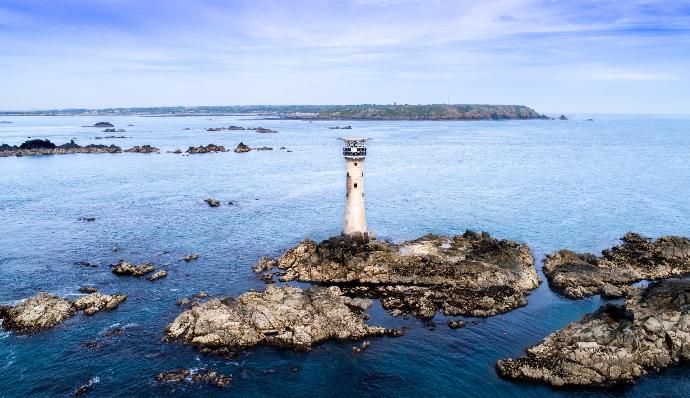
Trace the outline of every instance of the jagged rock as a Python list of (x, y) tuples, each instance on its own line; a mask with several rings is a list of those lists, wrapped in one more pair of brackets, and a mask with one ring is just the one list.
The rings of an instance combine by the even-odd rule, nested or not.
[(551, 286), (572, 298), (580, 298), (599, 293), (609, 297), (621, 297), (630, 289), (627, 285), (642, 280), (651, 280), (690, 275), (690, 240), (684, 237), (670, 236), (661, 237), (653, 241), (643, 236), (629, 232), (621, 239), (623, 244), (603, 251), (601, 257), (586, 253), (580, 254), (564, 249), (548, 255), (545, 260), (543, 270)]
[(109, 295), (98, 293), (94, 293), (78, 298), (73, 304), (77, 310), (83, 310), (86, 315), (92, 315), (99, 311), (108, 310), (112, 310), (118, 307), (120, 303), (126, 300), (127, 296), (123, 294)]
[(189, 262), (195, 260), (196, 260), (200, 257), (199, 256), (197, 253), (193, 253), (184, 257), (183, 258), (183, 259), (185, 262)]
[(79, 221), (94, 222), (96, 219), (96, 217), (79, 217), (78, 220)]
[(98, 289), (96, 287), (92, 286), (83, 286), (78, 289), (78, 291), (81, 293), (93, 293), (97, 292)]
[(40, 293), (14, 306), (0, 306), (0, 317), (3, 328), (21, 333), (34, 333), (54, 327), (72, 316), (79, 310), (84, 310), (85, 314), (90, 315), (104, 309), (110, 310), (115, 308), (126, 299), (126, 295), (107, 295), (96, 293), (84, 296), (73, 302), (63, 298), (46, 293)]
[(98, 122), (91, 126), (82, 126), (85, 127), (89, 127), (106, 128), (111, 128), (115, 126), (112, 123), (108, 122)]
[(176, 305), (179, 306), (186, 306), (191, 304), (193, 302), (188, 298), (184, 297), (184, 298), (179, 299), (176, 301)]
[(130, 262), (120, 260), (117, 264), (112, 266), (112, 273), (119, 275), (124, 275), (141, 276), (154, 271), (156, 269), (152, 263), (144, 263), (137, 266)]
[(43, 140), (33, 139), (25, 142), (18, 147), (4, 144), (0, 146), (0, 157), (41, 155), (58, 154), (87, 153), (120, 153), (123, 151), (120, 147), (113, 145), (108, 146), (104, 145), (96, 145), (92, 144), (83, 147), (77, 144), (72, 140), (68, 143), (58, 146), (47, 140)]
[(568, 118), (564, 115), (559, 115), (561, 116), (557, 119), (562, 120), (568, 120)]
[(264, 147), (259, 147), (253, 149), (256, 151), (270, 151), (274, 149), (272, 147), (262, 146)]
[(364, 340), (361, 345), (353, 347), (352, 351), (355, 353), (360, 353), (362, 352), (371, 346), (371, 344), (368, 340)]
[(209, 205), (209, 207), (219, 207), (220, 205), (220, 201), (216, 199), (212, 198), (208, 198), (203, 201)]
[(365, 323), (367, 309), (371, 306), (372, 301), (363, 299), (355, 299), (344, 296), (338, 287), (313, 287), (305, 290), (289, 286), (278, 287), (268, 286), (264, 292), (247, 292), (236, 298), (212, 299), (202, 304), (195, 306), (179, 315), (166, 329), (165, 336), (166, 341), (181, 341), (212, 352), (221, 349), (225, 354), (260, 345), (286, 347), (301, 350), (309, 350), (312, 345), (330, 339), (344, 340), (349, 339), (359, 339), (369, 336), (400, 335), (400, 331), (371, 326)]
[(142, 146), (135, 146), (131, 148), (125, 150), (124, 152), (133, 153), (156, 153), (160, 152), (159, 148), (151, 146), (152, 145), (144, 145)]
[[(364, 242), (346, 237), (335, 237), (318, 244), (308, 239), (284, 253), (278, 261), (277, 267), (285, 271), (280, 281), (298, 281), (325, 284), (342, 284), (345, 294), (380, 299), (384, 309), (394, 316), (412, 315), (422, 318), (430, 318), (439, 310), (448, 315), (492, 316), (527, 304), (525, 294), (540, 283), (529, 246), (515, 242), (495, 239), (485, 233), (479, 234), (469, 231), (461, 236), (447, 237), (427, 235), (416, 240), (395, 244), (379, 241)], [(253, 269), (258, 272), (269, 270), (276, 264), (263, 257)]]
[(186, 152), (190, 154), (196, 154), (214, 152), (226, 152), (226, 150), (223, 146), (219, 146), (212, 144), (208, 144), (207, 146), (189, 147)]
[(69, 300), (46, 293), (40, 293), (32, 297), (15, 306), (0, 306), (0, 319), (3, 319), (2, 327), (9, 330), (13, 330), (22, 333), (31, 333), (36, 332), (54, 327), (75, 314), (76, 310)]
[(447, 324), (450, 327), (448, 328), (455, 329), (464, 328), (465, 326), (465, 322), (462, 320), (449, 320), (448, 319)]
[(231, 377), (219, 373), (217, 372), (203, 368), (201, 369), (176, 369), (169, 371), (158, 373), (154, 378), (156, 382), (177, 383), (205, 383), (216, 387), (223, 388), (227, 386), (231, 381)]
[(166, 271), (162, 270), (161, 270), (148, 277), (147, 279), (150, 281), (154, 281), (165, 277), (169, 274)]
[(256, 264), (252, 268), (254, 272), (259, 273), (266, 271), (271, 271), (273, 268), (278, 267), (278, 261), (270, 257), (262, 256)]
[(252, 148), (242, 142), (240, 142), (234, 150), (235, 153), (243, 153), (248, 152), (252, 150)]
[(629, 383), (650, 371), (657, 371), (690, 358), (690, 280), (664, 280), (645, 287), (634, 288), (622, 305), (609, 304), (549, 336), (537, 345), (528, 349), (524, 357), (498, 361), (497, 370), (502, 377), (543, 382), (556, 386), (610, 386)]
[(208, 293), (204, 291), (200, 291), (193, 296), (196, 298), (204, 298), (208, 297)]

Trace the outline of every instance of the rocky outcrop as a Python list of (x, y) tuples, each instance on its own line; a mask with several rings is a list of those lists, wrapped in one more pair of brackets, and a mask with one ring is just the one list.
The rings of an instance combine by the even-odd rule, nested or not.
[(160, 270), (149, 277), (147, 279), (150, 281), (155, 281), (162, 278), (167, 277), (168, 273), (164, 270)]
[(114, 126), (112, 123), (108, 122), (98, 122), (93, 125), (89, 126), (81, 126), (84, 127), (88, 127), (105, 128), (113, 128)]
[(113, 265), (111, 270), (113, 274), (120, 275), (142, 276), (154, 271), (156, 269), (152, 263), (144, 263), (137, 266), (130, 262), (120, 260), (117, 264)]
[(244, 131), (246, 130), (255, 131), (259, 133), (277, 133), (277, 131), (268, 128), (258, 127), (245, 127), (230, 125), (231, 126), (223, 127), (212, 128), (208, 128), (205, 130), (209, 132), (232, 131)]
[(449, 320), (448, 319), (447, 324), (450, 327), (448, 328), (455, 329), (464, 328), (465, 326), (465, 322), (462, 320)]
[(121, 153), (122, 149), (120, 147), (113, 145), (108, 146), (104, 145), (96, 145), (92, 144), (85, 146), (81, 146), (77, 144), (72, 140), (68, 143), (58, 146), (47, 140), (34, 139), (25, 142), (19, 146), (11, 146), (6, 144), (0, 145), (0, 157), (17, 156), (47, 155), (56, 154), (89, 153)]
[(525, 294), (540, 283), (529, 246), (510, 241), (498, 240), (485, 233), (479, 234), (469, 231), (461, 236), (447, 237), (427, 235), (415, 240), (396, 244), (380, 241), (363, 242), (344, 237), (331, 238), (318, 244), (308, 239), (284, 253), (279, 260), (264, 258), (254, 267), (254, 271), (268, 273), (276, 266), (283, 272), (277, 273), (281, 281), (298, 281), (340, 285), (346, 294), (380, 299), (384, 309), (394, 316), (411, 315), (422, 318), (431, 318), (438, 310), (448, 315), (492, 316), (527, 304)]
[(235, 153), (244, 153), (249, 152), (253, 149), (252, 148), (242, 142), (240, 142), (234, 150)]
[(558, 119), (561, 120), (568, 120), (568, 118), (564, 115), (560, 115)]
[(0, 306), (0, 316), (2, 328), (22, 333), (34, 333), (54, 327), (76, 314), (78, 310), (83, 310), (85, 314), (92, 315), (98, 311), (115, 309), (120, 303), (126, 299), (126, 295), (106, 295), (99, 293), (95, 293), (84, 296), (73, 302), (63, 298), (46, 293), (40, 293), (14, 306)]
[(209, 207), (219, 207), (220, 205), (220, 201), (216, 199), (212, 198), (208, 198), (203, 201), (209, 205)]
[(649, 371), (662, 369), (690, 358), (690, 280), (664, 280), (645, 287), (634, 288), (623, 305), (610, 304), (603, 306), (597, 311), (549, 336), (537, 345), (528, 349), (525, 357), (498, 361), (497, 366), (498, 374), (507, 378), (544, 382), (554, 386), (610, 386), (632, 382)]
[(85, 315), (91, 315), (104, 310), (112, 310), (118, 307), (120, 303), (126, 300), (127, 296), (123, 294), (109, 295), (98, 293), (94, 293), (78, 298), (73, 304), (74, 308), (78, 310), (83, 310)]
[(195, 306), (179, 315), (166, 329), (165, 336), (166, 341), (181, 341), (198, 347), (205, 351), (228, 354), (260, 345), (283, 347), (301, 350), (309, 350), (312, 345), (330, 339), (343, 340), (364, 338), (368, 336), (399, 335), (398, 331), (380, 327), (370, 326), (365, 323), (367, 309), (371, 306), (372, 301), (364, 299), (355, 299), (344, 296), (338, 287), (312, 287), (305, 290), (289, 286), (278, 287), (268, 286), (264, 292), (247, 292), (236, 298), (213, 299)]
[(551, 285), (565, 295), (572, 298), (580, 298), (599, 293), (606, 296), (623, 296), (629, 289), (629, 284), (642, 280), (656, 280), (665, 278), (690, 275), (690, 240), (684, 237), (666, 236), (653, 240), (634, 233), (628, 233), (621, 239), (622, 244), (603, 251), (601, 257), (586, 253), (580, 254), (565, 249), (548, 255), (545, 260), (543, 270)]
[(195, 253), (193, 253), (189, 255), (183, 257), (183, 260), (186, 262), (190, 262), (198, 259), (199, 258), (199, 254)]
[(208, 144), (207, 146), (190, 147), (185, 151), (189, 154), (197, 154), (215, 152), (226, 152), (225, 146), (221, 146), (212, 144)]
[(365, 105), (344, 105), (334, 106), (329, 109), (321, 110), (314, 114), (288, 114), (286, 118), (301, 119), (334, 120), (497, 120), (520, 119), (547, 119), (549, 118), (526, 106), (518, 105), (453, 104), (407, 105), (381, 105), (367, 104)]
[(231, 377), (219, 373), (215, 371), (204, 368), (200, 369), (181, 369), (183, 368), (159, 373), (154, 377), (155, 381), (161, 383), (174, 383), (178, 384), (183, 383), (203, 383), (222, 388), (226, 387), (231, 382)]
[(131, 148), (125, 150), (124, 152), (133, 153), (158, 153), (160, 152), (159, 148), (151, 146), (152, 145), (144, 145), (142, 146), (135, 146)]

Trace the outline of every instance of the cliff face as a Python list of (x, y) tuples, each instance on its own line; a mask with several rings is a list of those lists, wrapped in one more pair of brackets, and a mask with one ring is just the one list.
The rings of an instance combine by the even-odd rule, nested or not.
[(477, 104), (457, 105), (434, 104), (430, 105), (353, 105), (337, 106), (314, 115), (315, 119), (337, 120), (342, 119), (387, 120), (499, 120), (522, 119), (548, 119), (548, 117), (540, 114), (528, 107), (520, 105), (481, 105)]

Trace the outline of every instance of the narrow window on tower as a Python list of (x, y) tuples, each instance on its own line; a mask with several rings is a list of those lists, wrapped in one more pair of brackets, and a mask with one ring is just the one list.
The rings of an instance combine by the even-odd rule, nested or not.
[(354, 166), (357, 166), (357, 163), (355, 161)]
[(347, 177), (349, 177), (350, 176), (348, 171), (347, 173)]
[(357, 183), (354, 183), (354, 188), (357, 188)]

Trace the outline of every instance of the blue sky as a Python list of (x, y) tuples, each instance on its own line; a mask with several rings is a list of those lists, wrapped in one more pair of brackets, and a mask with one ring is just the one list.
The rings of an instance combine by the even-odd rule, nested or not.
[(78, 107), (263, 104), (438, 103), (496, 103), (529, 105), (542, 112), (690, 113), (690, 1), (606, 1), (506, 0), (486, 1), (342, 0), (338, 1), (196, 0), (0, 0), (0, 110)]

